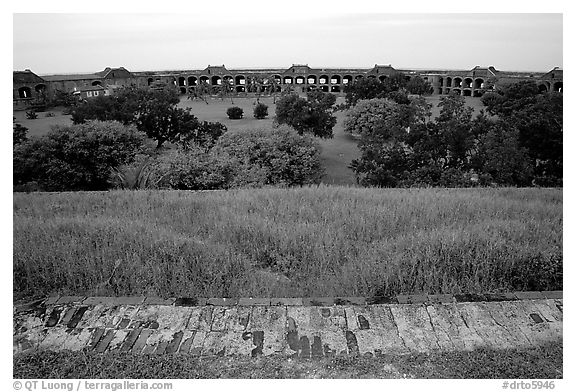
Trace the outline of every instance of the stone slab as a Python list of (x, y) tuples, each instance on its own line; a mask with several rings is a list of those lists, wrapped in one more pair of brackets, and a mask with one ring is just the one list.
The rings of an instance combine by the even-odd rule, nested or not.
[(478, 335), (474, 329), (469, 328), (455, 304), (436, 304), (432, 306), (427, 306), (427, 311), (440, 347), (445, 351), (471, 351), (477, 348), (486, 346), (482, 338)]
[(303, 302), (302, 298), (271, 298), (270, 301), (271, 306), (302, 306)]
[(334, 299), (335, 305), (341, 306), (350, 305), (366, 305), (367, 301), (365, 297), (337, 297)]
[(191, 307), (176, 307), (160, 305), (152, 305), (145, 307), (141, 307), (131, 320), (143, 323), (138, 326), (146, 327), (151, 326), (153, 322), (157, 323), (157, 329), (165, 329), (182, 330), (186, 328), (194, 312)]
[(270, 306), (271, 302), (271, 298), (254, 298), (248, 297), (250, 298), (240, 298), (238, 301), (238, 305), (241, 306)]
[(545, 291), (541, 292), (545, 299), (562, 299), (563, 297), (563, 291)]
[(544, 296), (542, 292), (538, 291), (529, 291), (527, 292), (514, 292), (515, 297), (520, 300), (533, 299), (544, 299)]
[(82, 301), (82, 305), (94, 305), (98, 304), (115, 305), (138, 305), (143, 303), (146, 297), (131, 297), (133, 296), (125, 297), (111, 297), (102, 296), (98, 297), (88, 297)]
[(397, 300), (399, 304), (423, 304), (427, 302), (429, 297), (425, 294), (416, 294), (414, 295), (400, 295), (396, 296)]
[(302, 302), (304, 306), (331, 306), (335, 305), (335, 298), (333, 297), (309, 297), (305, 298), (302, 298)]
[(160, 305), (171, 306), (175, 304), (176, 298), (166, 298), (154, 296), (149, 296), (151, 297), (146, 297), (144, 300), (143, 305)]
[(14, 313), (13, 318), (13, 345), (15, 353), (38, 349), (71, 350), (89, 349), (98, 352), (111, 351), (166, 355), (182, 352), (194, 355), (245, 355), (257, 357), (275, 354), (310, 359), (340, 355), (373, 356), (427, 352), (471, 350), (482, 347), (497, 349), (527, 347), (562, 341), (563, 331), (563, 298), (510, 300), (509, 296), (501, 301), (492, 300), (485, 294), (486, 302), (463, 302), (433, 303), (430, 299), (424, 304), (329, 305), (230, 306), (226, 305), (186, 306), (134, 304), (117, 305), (115, 301), (84, 304), (77, 302), (47, 305), (41, 312)]
[(430, 304), (447, 304), (455, 302), (455, 297), (451, 294), (429, 294), (427, 303)]
[(57, 304), (67, 304), (80, 303), (87, 297), (81, 296), (61, 296), (56, 303)]
[(238, 299), (232, 298), (208, 298), (206, 301), (206, 305), (219, 306), (234, 306), (238, 304)]
[(430, 320), (430, 316), (425, 305), (416, 304), (399, 305), (390, 305), (390, 309), (398, 330), (398, 334), (408, 349), (414, 352), (424, 352), (437, 351), (441, 349), (433, 326)]

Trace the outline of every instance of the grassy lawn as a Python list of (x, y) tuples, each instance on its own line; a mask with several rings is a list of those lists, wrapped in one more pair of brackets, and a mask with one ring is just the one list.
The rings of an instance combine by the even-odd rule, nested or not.
[[(43, 136), (49, 131), (52, 126), (57, 125), (72, 125), (71, 115), (64, 115), (62, 112), (64, 108), (62, 107), (48, 109), (46, 112), (37, 112), (38, 118), (33, 120), (26, 118), (26, 111), (13, 111), (13, 117), (15, 117), (17, 123), (19, 123), (28, 129), (28, 136)], [(53, 113), (55, 117), (47, 117), (46, 113)]]
[[(199, 193), (180, 191), (138, 191), (13, 194), (13, 258), (15, 299), (52, 293), (94, 295), (140, 295), (222, 297), (368, 296), (377, 294), (486, 292), (508, 290), (562, 290), (562, 189), (366, 189), (330, 186), (287, 189), (254, 189)], [(101, 286), (111, 275), (115, 262), (119, 265), (111, 285)]]
[(206, 357), (200, 358), (187, 355), (135, 355), (123, 353), (48, 352), (44, 351), (14, 356), (13, 379), (68, 379), (72, 378), (87, 379), (162, 379), (229, 378), (255, 379), (268, 378), (360, 378), (383, 379), (389, 378), (480, 379), (554, 379), (563, 377), (562, 367), (563, 363), (562, 344), (555, 344), (549, 346), (520, 350), (478, 350), (471, 352), (459, 352), (396, 356), (389, 355), (375, 358), (358, 358), (342, 357), (318, 360), (293, 360), (280, 357)]

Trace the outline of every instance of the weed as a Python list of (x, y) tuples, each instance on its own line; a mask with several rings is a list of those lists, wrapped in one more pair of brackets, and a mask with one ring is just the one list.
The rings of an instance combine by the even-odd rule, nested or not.
[(184, 191), (120, 191), (102, 192), (14, 194), (13, 260), (15, 297), (26, 297), (36, 294), (92, 294), (100, 284), (111, 276), (116, 259), (122, 261), (114, 276), (116, 295), (142, 295), (211, 297), (272, 296), (284, 297), (393, 295), (403, 293), (473, 293), (510, 290), (562, 290), (562, 191), (557, 189), (364, 189), (328, 186), (285, 189), (252, 189), (197, 193)]

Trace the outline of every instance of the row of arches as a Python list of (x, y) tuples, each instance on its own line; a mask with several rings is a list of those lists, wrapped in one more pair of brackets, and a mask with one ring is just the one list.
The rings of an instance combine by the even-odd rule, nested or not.
[(461, 78), (463, 77), (447, 77), (445, 78), (439, 78), (439, 83), (441, 87), (451, 88), (466, 88), (481, 89), (485, 88), (485, 80), (482, 78), (478, 78), (474, 79), (469, 77)]
[[(223, 81), (231, 85), (240, 86), (244, 86), (248, 85), (255, 79), (259, 79), (265, 84), (271, 84), (269, 81), (273, 78), (276, 84), (321, 85), (329, 86), (332, 85), (344, 85), (360, 79), (365, 75), (340, 75), (336, 74), (330, 75), (326, 74), (316, 75), (311, 74), (306, 76), (282, 76), (278, 74), (265, 77), (255, 77), (243, 75), (226, 75), (222, 76), (218, 75), (209, 76), (205, 75), (197, 76), (179, 76), (176, 80), (178, 87), (192, 87), (202, 83), (214, 86), (221, 86)], [(383, 82), (388, 76), (382, 75), (378, 79)], [(148, 85), (151, 85), (155, 80), (152, 78), (148, 78)], [(368, 78), (376, 78), (376, 75), (369, 75)]]
[(552, 91), (557, 92), (563, 92), (563, 82), (554, 82), (553, 84), (547, 81), (542, 81), (538, 86), (540, 92), (548, 92)]
[[(28, 86), (23, 86), (18, 89), (18, 97), (22, 99), (29, 98), (33, 98), (34, 96), (32, 92), (32, 88)], [(47, 89), (46, 85), (42, 83), (35, 85), (34, 87), (34, 91), (36, 94), (36, 96), (44, 95)]]

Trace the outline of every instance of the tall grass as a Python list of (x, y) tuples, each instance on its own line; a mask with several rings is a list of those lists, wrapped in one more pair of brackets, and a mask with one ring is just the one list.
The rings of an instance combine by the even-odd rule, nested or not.
[[(198, 193), (171, 191), (120, 191), (97, 193), (56, 193), (14, 194), (14, 294), (16, 298), (51, 293), (72, 294), (190, 296), (322, 296), (389, 295), (403, 293), (442, 293), (562, 289), (562, 189), (367, 189), (321, 186), (304, 188), (243, 190)], [(119, 259), (120, 263), (112, 278), (113, 267)]]

